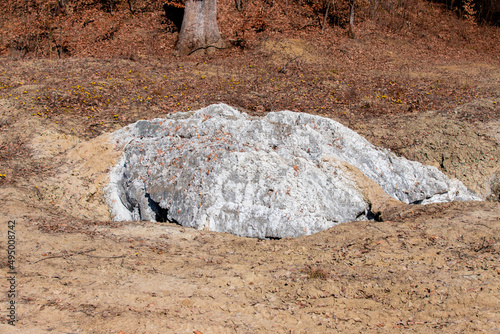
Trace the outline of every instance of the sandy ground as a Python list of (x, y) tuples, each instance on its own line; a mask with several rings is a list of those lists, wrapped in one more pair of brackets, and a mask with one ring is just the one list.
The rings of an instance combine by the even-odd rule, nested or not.
[[(36, 184), (1, 188), (2, 206), (2, 240), (7, 240), (7, 220), (16, 220), (17, 310), (18, 328), (71, 333), (156, 333), (164, 332), (179, 333), (269, 333), (366, 332), (408, 330), (415, 332), (494, 332), (499, 330), (500, 274), (498, 236), (500, 232), (500, 204), (491, 202), (454, 203), (424, 206), (409, 206), (385, 213), (383, 222), (358, 222), (340, 225), (318, 234), (297, 239), (259, 240), (199, 231), (174, 225), (142, 222), (120, 224), (107, 222), (102, 190), (109, 166), (117, 160), (117, 154), (106, 135), (87, 141), (59, 134), (53, 130), (33, 126), (41, 132), (30, 135), (34, 159), (44, 159), (58, 166), (54, 175), (45, 177)], [(1, 298), (5, 308), (7, 298), (5, 293)], [(1, 275), (8, 276), (5, 263)], [(4, 241), (1, 251), (6, 253)], [(4, 280), (2, 288), (9, 288)]]
[[(9, 326), (7, 313), (9, 282), (2, 278), (0, 300), (0, 333), (338, 333), (408, 332), (427, 333), (500, 332), (500, 204), (496, 201), (437, 204), (426, 206), (383, 207), (382, 221), (366, 221), (343, 224), (317, 234), (295, 239), (259, 240), (184, 228), (173, 224), (141, 222), (118, 223), (110, 222), (102, 191), (110, 168), (120, 156), (106, 133), (91, 138), (68, 134), (60, 124), (25, 114), (11, 100), (0, 100), (1, 171), (8, 176), (0, 179), (0, 228), (1, 277), (9, 277), (7, 246), (9, 221), (15, 221), (16, 255), (16, 327)], [(411, 113), (359, 119), (349, 125), (377, 145), (395, 148), (398, 154), (438, 167), (450, 176), (456, 177), (484, 197), (494, 198), (499, 172), (499, 122), (495, 117), (473, 123), (461, 117), (467, 113), (496, 113), (493, 101), (477, 99), (458, 111), (457, 117), (433, 112)]]

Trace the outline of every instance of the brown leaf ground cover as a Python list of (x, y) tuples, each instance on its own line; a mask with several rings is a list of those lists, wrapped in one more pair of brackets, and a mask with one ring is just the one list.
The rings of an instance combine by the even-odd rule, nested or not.
[[(17, 329), (0, 325), (1, 332), (114, 333), (224, 333), (447, 332), (498, 332), (500, 319), (500, 262), (499, 249), (500, 207), (494, 191), (500, 174), (500, 58), (499, 28), (470, 26), (436, 5), (416, 1), (411, 15), (381, 14), (369, 20), (369, 10), (357, 26), (352, 40), (334, 16), (321, 32), (323, 8), (270, 6), (272, 2), (254, 2), (244, 14), (232, 9), (233, 1), (220, 1), (221, 30), (227, 39), (244, 39), (245, 45), (235, 46), (211, 56), (179, 58), (170, 55), (176, 34), (166, 28), (160, 8), (136, 9), (132, 16), (127, 6), (115, 8), (113, 14), (97, 7), (67, 9), (65, 16), (53, 16), (54, 33), (69, 51), (58, 53), (55, 41), (40, 39), (30, 52), (7, 43), (24, 34), (8, 32), (2, 20), (2, 56), (0, 60), (0, 172), (2, 277), (7, 275), (7, 220), (17, 220)], [(385, 211), (382, 222), (358, 222), (340, 225), (316, 235), (295, 239), (257, 240), (188, 229), (171, 224), (109, 222), (102, 192), (109, 168), (119, 158), (106, 134), (136, 121), (194, 109), (222, 101), (254, 115), (285, 109), (307, 112), (333, 118), (365, 135), (371, 142), (417, 161), (434, 165), (492, 201), (405, 207)], [(71, 19), (80, 32), (68, 28), (58, 36), (58, 27), (70, 27)], [(0, 298), (4, 307), (9, 300), (5, 292)], [(1, 323), (7, 324), (7, 317), (0, 312)]]

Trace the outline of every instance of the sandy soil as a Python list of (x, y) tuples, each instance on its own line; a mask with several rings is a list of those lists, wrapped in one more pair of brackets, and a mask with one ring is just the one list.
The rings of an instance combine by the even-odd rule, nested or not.
[[(495, 193), (500, 156), (498, 106), (498, 95), (486, 98), (473, 100), (446, 113), (429, 111), (399, 113), (362, 117), (341, 112), (329, 116), (340, 120), (365, 136), (376, 145), (387, 147), (411, 159), (434, 165), (492, 201), (438, 204), (426, 206), (381, 206), (383, 221), (366, 221), (343, 224), (314, 235), (295, 239), (259, 240), (184, 228), (173, 224), (141, 222), (119, 223), (110, 222), (102, 191), (109, 169), (120, 158), (107, 134), (135, 118), (162, 115), (155, 109), (142, 113), (140, 108), (120, 109), (120, 116), (108, 115), (111, 120), (100, 128), (80, 118), (58, 113), (51, 118), (34, 116), (14, 99), (0, 99), (0, 174), (6, 174), (0, 181), (1, 215), (0, 244), (2, 277), (8, 277), (7, 246), (8, 221), (16, 220), (17, 320), (16, 328), (6, 325), (7, 293), (1, 293), (0, 333), (332, 333), (415, 332), (419, 333), (500, 332), (500, 206)], [(499, 66), (487, 69), (491, 79), (486, 89), (498, 90)], [(46, 62), (26, 62), (16, 64), (18, 70), (46, 66)], [(38, 86), (23, 87), (18, 90), (22, 98), (24, 88), (36, 100)], [(448, 75), (459, 75), (464, 66), (447, 68)], [(94, 72), (106, 64), (97, 62), (86, 64)], [(482, 82), (480, 70), (469, 79)], [(8, 281), (2, 280), (1, 289), (8, 291)], [(67, 65), (71, 74), (71, 63), (62, 63), (60, 70)], [(274, 51), (280, 44), (266, 45)], [(57, 72), (50, 79), (57, 82)]]

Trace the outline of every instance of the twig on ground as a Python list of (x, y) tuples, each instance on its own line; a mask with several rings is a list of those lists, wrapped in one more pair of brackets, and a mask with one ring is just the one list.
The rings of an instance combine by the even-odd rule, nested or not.
[(61, 255), (56, 255), (43, 258), (33, 262), (33, 264), (36, 263), (46, 260), (56, 258), (64, 258), (76, 255), (80, 255), (95, 251), (96, 249), (94, 248), (89, 250), (79, 252), (75, 252), (67, 254)]
[(94, 258), (106, 258), (110, 259), (119, 258), (124, 258), (125, 256), (126, 255), (114, 256), (98, 256), (86, 254), (83, 254), (83, 255)]
[(114, 256), (99, 256), (87, 254), (88, 253), (96, 251), (96, 249), (95, 248), (87, 250), (78, 252), (74, 252), (66, 254), (60, 255), (56, 255), (45, 257), (34, 262), (32, 263), (34, 264), (45, 260), (57, 258), (65, 258), (77, 255), (83, 255), (94, 258), (107, 258), (111, 259), (120, 258), (124, 258), (125, 256), (126, 255)]
[(200, 47), (195, 49), (188, 53), (188, 56), (199, 50), (205, 49), (203, 50), (205, 50), (212, 47), (218, 49), (225, 49), (228, 47), (220, 47), (213, 45), (207, 45), (209, 46)]
[(300, 57), (300, 55), (298, 55), (291, 59), (281, 68), (279, 70), (280, 73), (286, 73), (286, 67), (293, 61)]

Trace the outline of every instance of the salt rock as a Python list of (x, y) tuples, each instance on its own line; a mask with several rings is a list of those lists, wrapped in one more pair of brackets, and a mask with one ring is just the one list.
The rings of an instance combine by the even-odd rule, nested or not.
[(170, 221), (192, 228), (229, 233), (241, 236), (264, 238), (294, 237), (316, 233), (341, 223), (373, 218), (373, 205), (378, 201), (398, 201), (423, 204), (456, 200), (481, 200), (458, 180), (450, 179), (436, 168), (402, 158), (385, 149), (377, 148), (352, 130), (330, 119), (308, 114), (289, 111), (272, 112), (263, 117), (252, 117), (224, 104), (217, 104), (192, 112), (171, 114), (165, 118), (137, 122), (115, 132), (113, 136), (124, 153), (120, 163), (111, 171), (110, 182), (106, 190), (111, 215), (115, 221), (133, 220)]

